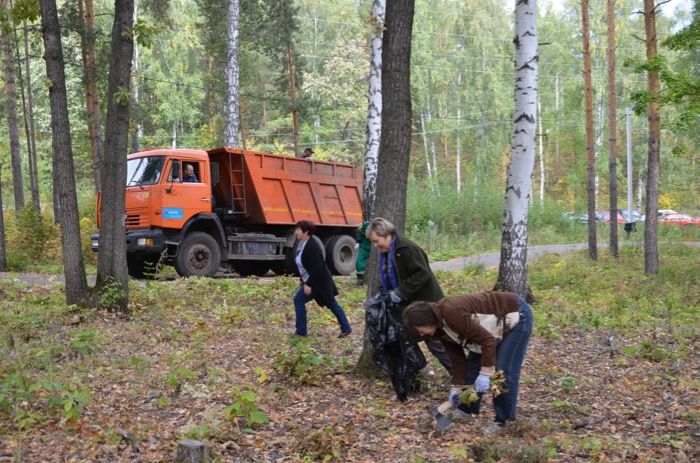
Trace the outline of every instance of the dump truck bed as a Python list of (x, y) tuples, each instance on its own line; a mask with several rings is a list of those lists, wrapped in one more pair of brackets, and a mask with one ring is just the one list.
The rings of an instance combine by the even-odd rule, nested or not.
[(216, 209), (224, 209), (227, 215), (233, 216), (244, 223), (292, 225), (301, 220), (310, 220), (318, 225), (358, 227), (362, 220), (362, 172), (354, 166), (347, 164), (290, 157), (230, 148), (220, 148), (208, 151), (211, 160), (219, 165), (219, 182), (213, 186)]

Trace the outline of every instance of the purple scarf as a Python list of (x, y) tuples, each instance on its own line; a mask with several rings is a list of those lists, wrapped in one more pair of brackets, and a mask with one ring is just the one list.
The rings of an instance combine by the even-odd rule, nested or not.
[(395, 260), (395, 254), (397, 235), (394, 235), (391, 242), (389, 252), (387, 253), (381, 252), (379, 258), (379, 262), (380, 280), (383, 288), (387, 291), (389, 291), (397, 288), (399, 284)]

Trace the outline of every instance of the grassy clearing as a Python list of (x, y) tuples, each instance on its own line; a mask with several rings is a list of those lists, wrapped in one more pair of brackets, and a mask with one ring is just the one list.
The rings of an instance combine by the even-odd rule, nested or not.
[[(434, 363), (423, 377), (423, 392), (405, 404), (397, 404), (387, 380), (367, 380), (351, 372), (361, 349), (364, 289), (354, 286), (351, 278), (338, 279), (343, 304), (356, 331), (349, 338), (337, 340), (338, 325), (329, 311), (309, 305), (310, 338), (292, 340), (293, 314), (291, 299), (297, 283), (294, 278), (254, 279), (221, 279), (197, 278), (131, 283), (131, 317), (65, 306), (59, 288), (0, 280), (0, 444), (20, 462), (72, 457), (79, 461), (165, 461), (171, 459), (177, 441), (185, 436), (210, 441), (217, 461), (272, 461), (285, 456), (290, 461), (340, 460), (345, 461), (542, 461), (586, 458), (596, 461), (624, 460), (633, 456), (647, 462), (692, 454), (692, 430), (699, 424), (695, 398), (699, 388), (697, 348), (700, 292), (700, 250), (672, 244), (661, 248), (662, 272), (656, 277), (644, 277), (642, 250), (626, 247), (617, 261), (602, 252), (599, 262), (589, 262), (583, 254), (542, 257), (530, 267), (531, 285), (537, 299), (534, 337), (523, 378), (522, 422), (497, 440), (480, 435), (479, 429), (491, 418), (490, 404), (484, 404), (484, 416), (456, 427), (450, 435), (435, 437), (425, 405), (443, 400), (447, 378)], [(447, 294), (486, 290), (494, 284), (496, 273), (475, 265), (459, 272), (437, 274)], [(658, 407), (660, 395), (668, 406)]]

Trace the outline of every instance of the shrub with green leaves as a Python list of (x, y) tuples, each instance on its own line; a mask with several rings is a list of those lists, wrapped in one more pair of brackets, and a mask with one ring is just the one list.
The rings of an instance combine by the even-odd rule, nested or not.
[(269, 416), (257, 406), (257, 395), (252, 390), (245, 390), (240, 392), (233, 390), (234, 398), (232, 403), (224, 409), (224, 414), (230, 419), (234, 421), (240, 430), (239, 418), (245, 422), (244, 431), (252, 432), (255, 425), (261, 425), (269, 423)]
[(276, 357), (274, 365), (275, 370), (284, 377), (290, 379), (293, 385), (319, 385), (328, 374), (330, 374), (335, 366), (335, 362), (332, 358), (324, 356), (311, 347), (307, 339), (294, 338), (290, 342), (290, 346), (288, 351), (279, 353)]

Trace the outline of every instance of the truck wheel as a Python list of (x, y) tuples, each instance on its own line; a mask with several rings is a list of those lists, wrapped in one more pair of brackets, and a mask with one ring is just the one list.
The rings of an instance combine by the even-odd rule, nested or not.
[(356, 256), (355, 241), (351, 236), (345, 235), (336, 235), (329, 239), (326, 246), (326, 257), (328, 265), (332, 272), (339, 275), (350, 275), (355, 269)]
[(206, 233), (200, 232), (193, 232), (188, 235), (180, 246), (175, 257), (174, 265), (177, 272), (180, 276), (213, 276), (219, 269), (221, 258), (221, 251), (219, 246), (215, 239)]
[(245, 277), (253, 275), (261, 277), (265, 275), (270, 269), (270, 263), (267, 261), (245, 260), (240, 260), (232, 262), (233, 268), (240, 276)]
[(159, 272), (162, 268), (162, 264), (159, 264), (160, 256), (158, 255), (146, 255), (143, 254), (139, 255), (127, 255), (127, 263), (128, 273), (132, 278), (139, 279), (153, 279)]
[(270, 264), (270, 268), (272, 272), (276, 275), (285, 275), (289, 273), (288, 269), (287, 268), (286, 262), (281, 260), (277, 260), (279, 261), (272, 261)]

